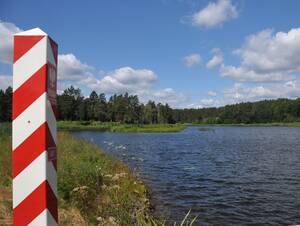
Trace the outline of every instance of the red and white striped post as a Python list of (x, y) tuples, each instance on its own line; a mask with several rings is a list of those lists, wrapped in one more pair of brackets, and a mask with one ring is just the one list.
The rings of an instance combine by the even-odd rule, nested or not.
[(56, 97), (57, 57), (58, 51), (57, 44), (44, 32), (38, 28), (19, 33), (14, 36), (14, 53), (13, 76), (13, 134), (12, 151), (13, 159), (13, 222), (15, 226), (31, 225), (46, 226), (58, 225), (57, 202), (57, 184), (56, 139), (57, 130), (56, 123), (56, 108), (57, 110)]

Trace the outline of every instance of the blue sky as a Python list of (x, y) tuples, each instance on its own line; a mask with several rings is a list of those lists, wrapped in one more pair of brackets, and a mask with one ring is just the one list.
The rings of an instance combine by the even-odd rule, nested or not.
[(295, 98), (300, 96), (300, 81), (298, 75), (300, 71), (300, 40), (299, 15), (300, 2), (295, 0), (284, 1), (274, 0), (239, 0), (173, 0), (83, 1), (50, 1), (42, 3), (33, 0), (21, 1), (2, 0), (0, 4), (0, 88), (4, 88), (11, 84), (12, 65), (10, 61), (12, 49), (12, 34), (19, 31), (39, 27), (50, 35), (59, 45), (59, 91), (72, 84), (82, 89), (85, 96), (94, 90), (108, 94), (128, 92), (139, 95), (142, 101), (152, 100), (169, 103), (174, 107), (209, 107), (241, 102), (283, 97)]

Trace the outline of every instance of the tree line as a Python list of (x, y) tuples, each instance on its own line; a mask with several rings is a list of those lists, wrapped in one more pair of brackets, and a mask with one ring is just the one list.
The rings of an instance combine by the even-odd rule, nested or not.
[[(84, 97), (80, 89), (71, 86), (65, 90), (57, 97), (58, 105), (58, 120), (78, 120), (89, 121), (91, 120), (105, 122), (116, 122), (132, 124), (148, 124), (171, 123), (195, 123), (218, 124), (244, 123), (248, 124), (253, 123), (290, 122), (300, 122), (300, 98), (296, 99), (288, 99), (266, 100), (255, 102), (248, 102), (231, 105), (227, 105), (223, 107), (218, 107), (195, 109), (172, 109), (168, 104), (156, 103), (150, 100), (145, 104), (140, 102), (137, 95), (129, 95), (128, 93), (117, 95), (113, 95), (107, 98), (103, 92), (99, 94), (93, 90), (88, 97)], [(0, 90), (0, 121), (11, 121), (12, 105), (12, 88), (10, 87), (5, 90)]]
[(119, 95), (112, 95), (107, 99), (104, 93), (98, 94), (93, 90), (87, 99), (83, 97), (80, 89), (72, 87), (66, 89), (61, 95), (58, 95), (58, 110), (59, 120), (92, 120), (105, 122), (109, 121), (133, 124), (146, 124), (169, 123), (174, 123), (172, 116), (172, 110), (168, 104), (156, 104), (152, 101), (150, 101), (146, 104), (140, 103), (137, 95), (130, 95), (127, 93)]

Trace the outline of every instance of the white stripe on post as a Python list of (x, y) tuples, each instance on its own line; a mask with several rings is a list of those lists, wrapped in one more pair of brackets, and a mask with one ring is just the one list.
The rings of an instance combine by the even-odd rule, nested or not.
[(38, 70), (44, 65), (48, 62), (46, 57), (47, 53), (46, 51), (47, 45), (47, 37), (45, 37), (34, 46), (18, 60), (14, 63), (13, 70), (13, 75), (14, 73), (13, 80), (13, 91), (17, 90), (23, 83), (27, 80)]
[[(38, 157), (26, 168), (16, 177), (13, 180), (13, 187), (15, 188), (13, 194), (13, 209), (18, 205), (31, 193), (42, 183), (46, 180), (48, 181), (53, 191), (56, 195), (57, 189), (56, 180), (57, 182), (57, 174), (55, 169), (53, 166), (52, 162), (47, 161), (47, 151), (45, 151)], [(44, 165), (46, 161), (46, 169)], [(47, 177), (48, 174), (48, 179)]]
[[(15, 136), (13, 138), (13, 150), (15, 149), (23, 142), (37, 129), (45, 122), (47, 122), (51, 133), (53, 138), (56, 144), (56, 137), (57, 131), (56, 118), (46, 93), (44, 93), (34, 102), (19, 116), (13, 121), (13, 128)], [(44, 103), (46, 103), (46, 110), (44, 104)]]
[(52, 226), (57, 226), (57, 224), (55, 220), (52, 216), (47, 209), (45, 210), (36, 218), (27, 226), (39, 226), (43, 225)]
[(16, 148), (23, 142), (46, 121), (46, 111), (45, 107), (46, 99), (46, 93), (44, 93), (36, 100), (20, 115), (13, 121), (13, 130), (14, 134), (13, 139), (13, 150)]

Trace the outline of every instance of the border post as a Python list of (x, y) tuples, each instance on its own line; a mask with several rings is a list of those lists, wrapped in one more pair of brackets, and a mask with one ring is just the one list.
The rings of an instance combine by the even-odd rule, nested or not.
[(31, 225), (48, 226), (53, 226), (58, 225), (57, 198), (57, 183), (56, 138), (57, 134), (56, 117), (56, 113), (57, 105), (56, 101), (57, 81), (57, 61), (58, 49), (57, 45), (45, 32), (38, 28), (14, 34), (13, 84), (13, 112), (12, 117), (13, 123), (12, 162), (13, 192), (13, 222), (15, 226)]

